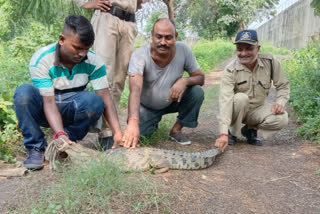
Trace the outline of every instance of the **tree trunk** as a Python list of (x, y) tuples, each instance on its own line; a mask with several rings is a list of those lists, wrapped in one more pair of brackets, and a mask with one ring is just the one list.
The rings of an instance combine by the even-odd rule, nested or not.
[(168, 9), (168, 15), (170, 20), (174, 21), (175, 20), (174, 11), (174, 7), (173, 9), (174, 1), (176, 0), (163, 0), (163, 1), (166, 5)]

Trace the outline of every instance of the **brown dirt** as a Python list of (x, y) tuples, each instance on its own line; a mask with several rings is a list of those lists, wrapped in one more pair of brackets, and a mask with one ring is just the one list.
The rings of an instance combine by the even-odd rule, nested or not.
[[(316, 175), (316, 170), (320, 169), (320, 150), (313, 144), (297, 136), (296, 132), (297, 126), (293, 114), (289, 110), (290, 118), (289, 125), (269, 140), (265, 140), (263, 147), (255, 147), (242, 142), (230, 147), (219, 157), (212, 167), (204, 170), (185, 171), (181, 170), (172, 170), (166, 173), (152, 176), (159, 182), (160, 191), (169, 193), (169, 213), (176, 213), (263, 213), (320, 214), (320, 175)], [(189, 151), (202, 151), (213, 147), (213, 143), (218, 135), (218, 125), (217, 121), (218, 107), (217, 97), (203, 107), (199, 119), (199, 126), (195, 129), (184, 129), (193, 143), (189, 146), (182, 146), (170, 141), (155, 145), (156, 147)], [(3, 208), (18, 206), (22, 203), (28, 188), (35, 188), (44, 187), (46, 183), (54, 180), (54, 176), (46, 169), (23, 178), (0, 179), (0, 214)], [(221, 69), (228, 62), (226, 62), (206, 76), (206, 88), (216, 87), (217, 95)], [(272, 91), (270, 101), (274, 98), (276, 92)], [(126, 116), (121, 115), (121, 120), (125, 120)]]

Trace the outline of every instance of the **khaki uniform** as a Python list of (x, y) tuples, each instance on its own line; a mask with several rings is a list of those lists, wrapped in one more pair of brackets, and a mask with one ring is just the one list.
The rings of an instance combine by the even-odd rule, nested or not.
[[(94, 50), (97, 54), (104, 62), (106, 64), (107, 76), (113, 100), (117, 108), (118, 107), (123, 89), (124, 89), (125, 81), (128, 69), (128, 65), (134, 46), (134, 41), (137, 34), (136, 23), (122, 20), (115, 16), (105, 12), (101, 12), (100, 10), (95, 10), (91, 21), (95, 34)], [(137, 0), (111, 0), (112, 6), (117, 6), (130, 13), (135, 13), (137, 9)], [(80, 6), (81, 6), (90, 0), (73, 0)]]
[(245, 66), (240, 63), (238, 59), (233, 60), (226, 68), (222, 74), (220, 89), (220, 95), (219, 99), (220, 111), (219, 121), (220, 133), (228, 133), (229, 126), (232, 135), (239, 137), (241, 136), (241, 127), (246, 123), (250, 128), (254, 128), (262, 130), (261, 135), (264, 139), (274, 134), (288, 124), (288, 114), (273, 115), (271, 111), (272, 104), (266, 102), (272, 82), (271, 77), (271, 64), (273, 67), (273, 84), (277, 90), (276, 103), (283, 105), (284, 107), (289, 98), (289, 83), (283, 71), (279, 62), (272, 57), (274, 56), (267, 54), (258, 54), (256, 66), (252, 72)]

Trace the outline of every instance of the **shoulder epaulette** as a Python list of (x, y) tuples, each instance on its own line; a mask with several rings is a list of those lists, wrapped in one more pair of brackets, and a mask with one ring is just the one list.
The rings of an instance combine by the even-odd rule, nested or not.
[(259, 56), (258, 54), (259, 58), (273, 60), (273, 55), (271, 54), (259, 54)]

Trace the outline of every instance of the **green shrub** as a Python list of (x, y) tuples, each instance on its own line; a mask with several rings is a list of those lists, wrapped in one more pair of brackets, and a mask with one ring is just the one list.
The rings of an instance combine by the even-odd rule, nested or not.
[(15, 89), (20, 85), (24, 83), (31, 83), (31, 80), (28, 68), (29, 60), (34, 52), (41, 47), (51, 43), (58, 39), (56, 30), (47, 28), (39, 23), (33, 21), (29, 26), (21, 35), (16, 37), (11, 40), (5, 42), (0, 40), (0, 120), (0, 158), (10, 162), (14, 161), (13, 154), (21, 149), (21, 141), (22, 137), (20, 132), (18, 130), (16, 123), (16, 119), (12, 101)]
[(313, 42), (309, 43), (308, 47), (300, 51), (295, 51), (292, 58), (284, 61), (283, 65), (286, 72), (290, 81), (290, 90), (291, 88), (290, 101), (289, 99), (291, 105), (294, 109), (297, 114), (299, 121), (304, 122), (303, 126), (298, 130), (298, 134), (299, 134), (311, 140), (320, 140), (320, 86), (319, 82), (320, 76), (320, 42)]
[(261, 45), (261, 47), (260, 52), (263, 53), (272, 53), (274, 55), (290, 55), (291, 51), (285, 48), (277, 47), (273, 46), (270, 42), (263, 42)]

